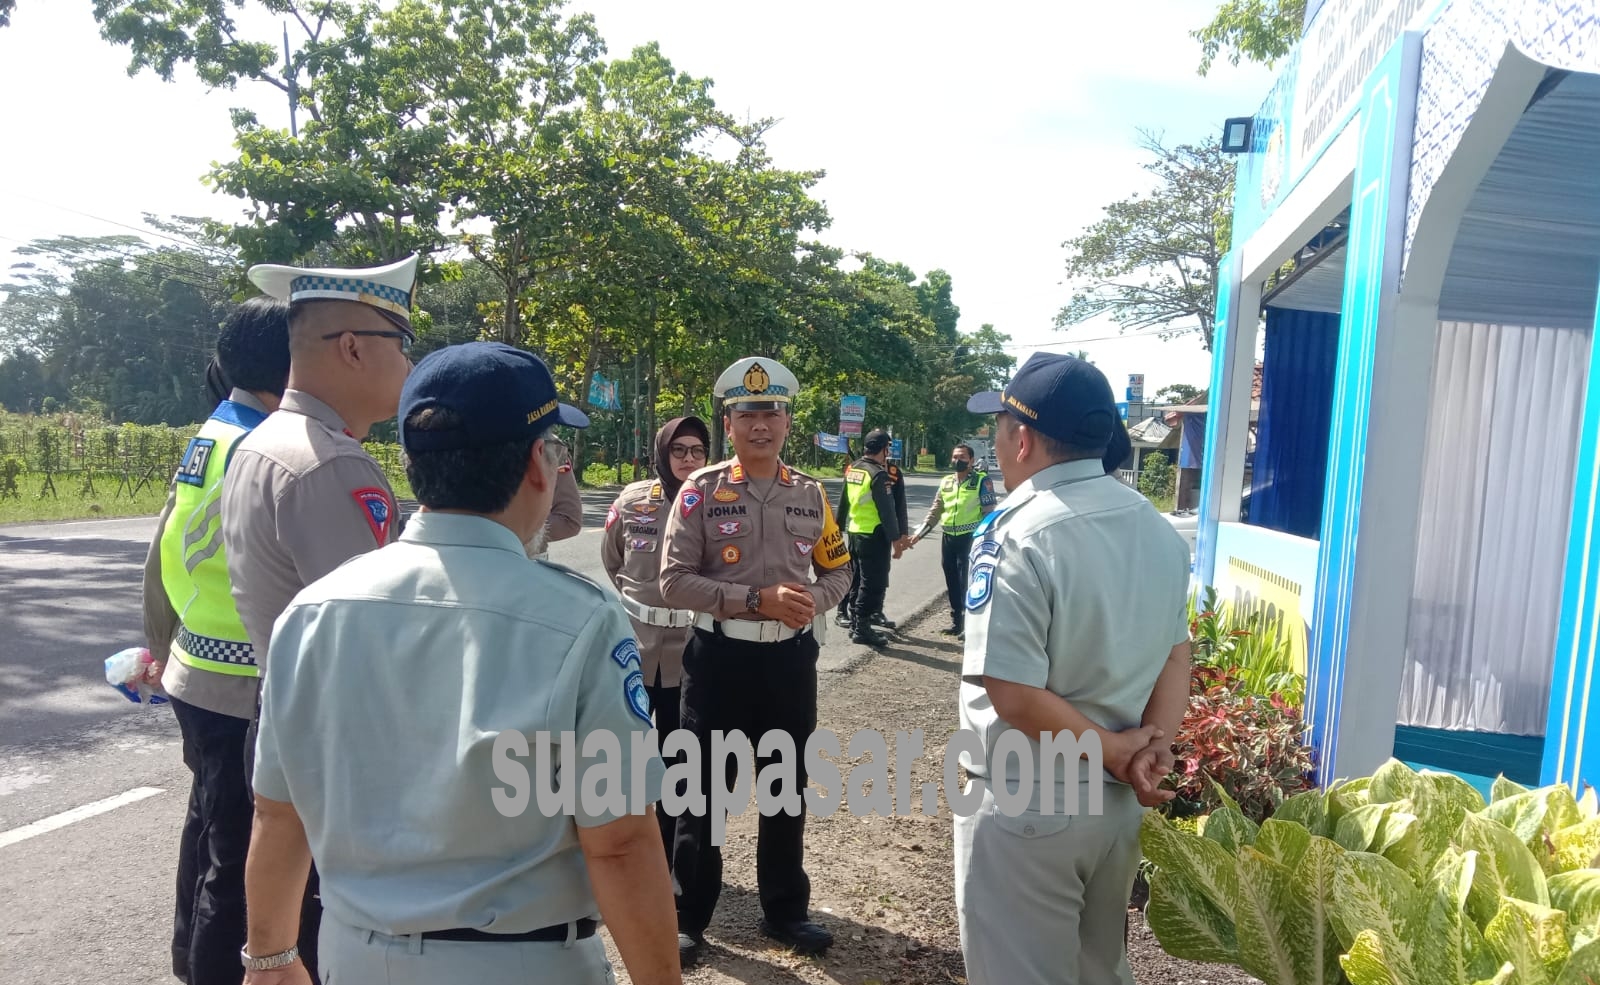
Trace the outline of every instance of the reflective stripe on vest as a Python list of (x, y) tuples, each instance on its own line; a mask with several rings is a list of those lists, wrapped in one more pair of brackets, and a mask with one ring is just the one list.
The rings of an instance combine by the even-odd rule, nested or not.
[(221, 536), (221, 500), (223, 476), (237, 442), (265, 419), (258, 410), (225, 400), (190, 441), (175, 476), (175, 505), (161, 536), (162, 585), (182, 625), (172, 647), (172, 656), (191, 669), (233, 676), (259, 677), (259, 672), (250, 642), (234, 603)]
[(956, 475), (948, 475), (941, 481), (940, 494), (942, 507), (941, 524), (944, 533), (957, 536), (970, 533), (975, 530), (982, 517), (980, 494), (984, 473), (974, 471), (969, 478), (962, 480)]
[(846, 489), (847, 519), (846, 532), (853, 534), (869, 534), (875, 532), (881, 524), (881, 518), (871, 490), (874, 474), (866, 469), (852, 465), (846, 469), (844, 477)]

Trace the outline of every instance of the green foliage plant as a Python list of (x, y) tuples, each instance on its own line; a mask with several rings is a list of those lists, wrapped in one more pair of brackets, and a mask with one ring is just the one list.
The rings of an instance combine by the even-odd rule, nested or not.
[(1392, 759), (1373, 775), (1292, 796), (1269, 819), (1256, 824), (1227, 798), (1189, 834), (1154, 810), (1141, 823), (1141, 845), (1151, 873), (1147, 921), (1164, 950), (1178, 958), (1237, 966), (1268, 985), (1592, 985), (1600, 980), (1600, 805), (1591, 787), (1579, 797), (1564, 783), (1531, 790), (1500, 777), (1487, 800), (1460, 776), (1412, 769)]

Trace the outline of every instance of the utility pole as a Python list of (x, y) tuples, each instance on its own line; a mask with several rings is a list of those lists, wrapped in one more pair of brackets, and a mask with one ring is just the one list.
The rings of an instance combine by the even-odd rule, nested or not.
[(285, 67), (285, 81), (287, 86), (289, 102), (289, 114), (291, 129), (291, 136), (297, 138), (297, 107), (298, 97), (296, 72), (294, 73), (291, 59), (287, 23), (283, 27), (283, 36)]

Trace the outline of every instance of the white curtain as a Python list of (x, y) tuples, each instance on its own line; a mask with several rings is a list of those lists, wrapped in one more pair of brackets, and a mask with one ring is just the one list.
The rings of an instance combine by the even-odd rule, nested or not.
[(1575, 463), (1590, 345), (1590, 331), (1441, 321), (1437, 338), (1426, 450), (1421, 519), (1398, 721), (1403, 725), (1536, 736), (1544, 733), (1563, 579)]

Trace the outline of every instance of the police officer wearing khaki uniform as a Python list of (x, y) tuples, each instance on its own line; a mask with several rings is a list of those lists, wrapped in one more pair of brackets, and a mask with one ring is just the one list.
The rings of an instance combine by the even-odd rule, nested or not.
[(143, 588), (146, 637), (151, 651), (165, 667), (160, 676), (182, 734), (183, 759), (192, 776), (187, 815), (181, 839), (172, 948), (174, 976), (188, 985), (237, 985), (244, 974), (237, 955), (245, 940), (244, 870), (253, 819), (244, 747), (254, 713), (258, 673), (256, 656), (231, 595), (219, 515), (223, 479), (234, 445), (265, 419), (282, 399), (289, 371), (288, 308), (283, 302), (257, 296), (243, 303), (223, 328), (208, 377), (221, 383), (223, 398), (186, 447), (148, 553)]
[[(977, 811), (955, 819), (955, 888), (963, 953), (971, 985), (1054, 985), (1062, 982), (1133, 985), (1124, 942), (1126, 907), (1140, 857), (1138, 834), (1143, 809), (1172, 797), (1156, 787), (1172, 766), (1170, 737), (1175, 736), (1188, 701), (1190, 660), (1185, 608), (1189, 569), (1188, 545), (1142, 496), (1106, 473), (1123, 428), (1110, 386), (1093, 365), (1065, 355), (1036, 354), (1020, 368), (1004, 392), (975, 395), (968, 410), (997, 414), (995, 450), (1008, 492), (1007, 504), (979, 523), (972, 552), (960, 701), (960, 724), (982, 742), (982, 757), (960, 755), (972, 778), (967, 794), (982, 794)], [(1051, 756), (1051, 774), (1042, 773), (1039, 736), (1066, 733), (1082, 742), (1092, 732), (1102, 748), (1103, 771), (1094, 771), (1087, 757)], [(1002, 737), (1014, 729), (1026, 738), (1032, 764), (1024, 775), (1015, 757), (996, 751)], [(1001, 810), (994, 791), (1024, 793), (1027, 803)]]
[[(697, 611), (696, 630), (683, 656), (681, 719), (702, 749), (701, 792), (709, 792), (711, 732), (741, 730), (753, 743), (770, 730), (787, 731), (797, 751), (793, 774), (801, 791), (807, 783), (801, 751), (817, 723), (817, 629), (826, 627), (825, 613), (837, 603), (849, 585), (849, 552), (821, 483), (783, 463), (780, 452), (791, 427), (791, 403), (799, 385), (792, 373), (776, 361), (748, 356), (729, 367), (715, 383), (736, 457), (690, 475), (672, 505), (666, 527), (660, 592), (667, 605)], [(829, 932), (809, 920), (810, 883), (803, 866), (804, 808), (794, 817), (782, 812), (759, 818), (757, 860), (762, 933), (804, 953), (819, 953), (833, 942)], [(709, 807), (703, 815), (683, 814), (678, 823), (673, 863), (678, 902), (680, 958), (693, 961), (712, 917), (721, 887), (721, 850), (711, 843), (712, 822)], [(756, 756), (757, 770), (777, 758)]]
[[(394, 541), (398, 518), (395, 499), (383, 471), (360, 443), (374, 424), (395, 417), (402, 387), (412, 367), (406, 352), (415, 337), (410, 324), (410, 306), (418, 258), (414, 256), (379, 268), (307, 269), (262, 264), (250, 269), (247, 276), (267, 294), (290, 304), (290, 374), (280, 407), (235, 446), (221, 494), (222, 540), (226, 545), (231, 592), (263, 677), (270, 674), (267, 658), (274, 623), (298, 591), (352, 558)], [(314, 871), (308, 883), (300, 950), (314, 976), (318, 919)], [(247, 758), (254, 759), (254, 736), (247, 740)]]
[[(709, 428), (696, 416), (674, 418), (661, 427), (656, 437), (656, 477), (629, 484), (616, 499), (606, 516), (602, 546), (602, 563), (631, 618), (641, 652), (643, 677), (654, 716), (654, 723), (662, 741), (679, 727), (680, 683), (683, 652), (691, 636), (696, 612), (668, 607), (660, 595), (661, 541), (668, 514), (685, 479), (706, 465), (710, 444)], [(658, 808), (664, 847), (670, 863), (676, 819)]]

